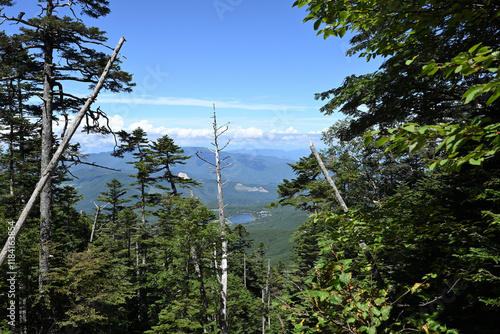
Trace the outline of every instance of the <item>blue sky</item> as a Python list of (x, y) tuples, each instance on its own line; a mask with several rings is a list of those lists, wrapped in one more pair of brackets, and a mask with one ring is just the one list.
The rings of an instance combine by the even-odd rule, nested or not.
[[(111, 15), (95, 20), (84, 19), (86, 23), (108, 32), (109, 44), (113, 49), (122, 35), (127, 41), (120, 52), (124, 56), (122, 68), (133, 74), (137, 86), (132, 94), (113, 94), (103, 91), (94, 106), (100, 106), (109, 116), (115, 130), (130, 130), (141, 125), (152, 139), (168, 133), (181, 146), (210, 146), (212, 103), (216, 104), (217, 117), (220, 124), (230, 122), (226, 138), (231, 140), (231, 148), (275, 148), (288, 149), (307, 148), (310, 139), (320, 146), (320, 133), (342, 115), (325, 116), (318, 111), (324, 102), (314, 100), (314, 94), (339, 86), (347, 75), (374, 72), (379, 63), (357, 58), (346, 58), (344, 54), (348, 47), (348, 39), (332, 38), (324, 39), (316, 34), (310, 22), (302, 23), (305, 11), (292, 7), (293, 0), (184, 0), (180, 1), (164, 0), (137, 1), (125, 0), (110, 0)], [(93, 152), (110, 149), (112, 138), (88, 137), (79, 134), (76, 139), (82, 143), (84, 151)], [(75, 94), (90, 94), (82, 90)], [(33, 14), (40, 11), (33, 7)]]

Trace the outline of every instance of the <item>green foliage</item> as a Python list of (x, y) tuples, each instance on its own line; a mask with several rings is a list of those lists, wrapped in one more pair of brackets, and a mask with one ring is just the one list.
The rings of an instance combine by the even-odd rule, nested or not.
[(330, 240), (323, 240), (319, 245), (323, 254), (333, 255), (334, 259), (330, 259), (328, 256), (317, 261), (315, 265), (314, 275), (305, 282), (306, 288), (290, 297), (290, 302), (281, 306), (284, 310), (290, 312), (289, 319), (294, 325), (293, 333), (314, 333), (318, 332), (339, 333), (376, 333), (379, 326), (388, 319), (392, 308), (387, 301), (387, 290), (377, 290), (373, 282), (364, 284), (354, 280), (351, 267), (352, 259), (341, 259), (334, 251)]
[(151, 333), (184, 333), (203, 333), (203, 329), (213, 328), (216, 320), (212, 315), (216, 313), (218, 302), (218, 287), (213, 269), (214, 254), (217, 250), (218, 240), (218, 224), (214, 222), (215, 214), (200, 203), (198, 199), (175, 196), (164, 197), (158, 215), (159, 221), (155, 226), (155, 237), (151, 249), (156, 269), (151, 273), (147, 283), (148, 289), (154, 289), (155, 305), (151, 308), (154, 324)]
[[(399, 153), (407, 149), (410, 154), (415, 153), (421, 150), (429, 143), (434, 143), (436, 156), (428, 161), (428, 166), (430, 170), (434, 170), (438, 166), (442, 166), (449, 171), (459, 171), (462, 165), (466, 163), (476, 166), (480, 165), (497, 154), (500, 150), (500, 123), (492, 123), (487, 119), (483, 120), (473, 119), (469, 125), (461, 124), (451, 124), (451, 123), (431, 125), (420, 125), (413, 123), (408, 123), (400, 128), (388, 130), (389, 135), (381, 136), (376, 143), (379, 146), (386, 146), (386, 151), (395, 150)], [(365, 142), (367, 145), (371, 143), (374, 137), (380, 133), (380, 131), (375, 131), (365, 135)], [(444, 154), (443, 158), (439, 154), (442, 150)]]
[(228, 281), (228, 314), (229, 332), (232, 333), (248, 334), (255, 333), (262, 333), (259, 323), (261, 322), (262, 302), (243, 285), (242, 277), (241, 275), (229, 274)]
[[(342, 36), (348, 31), (359, 34), (352, 42), (365, 51), (361, 54), (369, 59), (376, 56), (391, 56), (403, 49), (426, 43), (430, 35), (438, 32), (445, 37), (449, 37), (459, 34), (461, 29), (473, 30), (480, 27), (487, 31), (489, 29), (483, 24), (493, 22), (498, 19), (497, 4), (489, 1), (479, 4), (471, 3), (467, 1), (458, 1), (451, 3), (434, 0), (425, 0), (409, 3), (403, 0), (351, 1), (326, 2), (318, 0), (297, 0), (293, 5), (300, 8), (305, 6), (308, 13), (304, 21), (314, 21), (314, 29), (318, 31), (318, 35), (323, 35), (325, 39), (330, 36)], [(463, 27), (464, 22), (468, 23), (467, 27)]]
[(169, 184), (172, 195), (179, 195), (175, 184), (177, 184), (181, 187), (198, 186), (201, 184), (194, 180), (187, 178), (188, 179), (173, 174), (172, 169), (175, 165), (181, 164), (185, 164), (187, 160), (192, 157), (183, 155), (184, 151), (174, 143), (173, 139), (166, 135), (159, 138), (150, 145), (150, 148), (155, 172), (162, 172), (162, 175), (157, 179), (160, 181), (165, 181)]
[[(486, 102), (486, 106), (492, 104), (500, 95), (500, 91), (498, 87), (500, 84), (500, 80), (498, 76), (500, 72), (500, 49), (494, 50), (487, 46), (480, 47), (482, 43), (479, 43), (470, 48), (467, 52), (462, 52), (456, 56), (450, 61), (441, 64), (431, 61), (422, 68), (422, 76), (426, 75), (428, 76), (433, 75), (441, 70), (446, 78), (453, 74), (460, 74), (463, 76), (468, 76), (477, 73), (495, 74), (493, 78), (486, 83), (476, 84), (471, 87), (464, 93), (462, 98), (465, 104), (469, 103), (483, 94), (492, 93)], [(406, 65), (412, 62), (407, 60)]]
[[(74, 252), (67, 254), (65, 267), (55, 268), (52, 275), (51, 288), (55, 295), (64, 298), (64, 307), (57, 312), (64, 312), (65, 318), (57, 323), (60, 327), (85, 329), (89, 331), (95, 331), (104, 326), (123, 326), (126, 319), (117, 316), (123, 312), (126, 304), (126, 299), (131, 297), (132, 287), (128, 278), (126, 268), (121, 260), (114, 257), (103, 249), (91, 247), (89, 249), (78, 253)], [(110, 318), (110, 310), (115, 314)]]
[[(342, 321), (339, 317), (346, 315), (347, 304), (334, 304), (329, 299), (334, 289), (339, 287), (343, 273), (349, 274), (349, 284), (353, 284), (363, 298), (366, 291), (385, 291), (383, 297), (392, 310), (383, 325), (389, 333), (403, 330), (427, 329), (431, 332), (454, 333), (449, 327), (478, 331), (473, 319), (489, 317), (493, 324), (500, 284), (494, 273), (499, 259), (495, 251), (499, 232), (497, 215), (485, 210), (499, 206), (497, 174), (490, 175), (486, 172), (472, 170), (455, 176), (443, 175), (428, 175), (413, 186), (402, 185), (395, 195), (383, 200), (380, 207), (370, 210), (352, 210), (347, 214), (324, 212), (312, 217), (297, 229), (295, 251), (299, 277), (309, 277), (301, 291), (287, 299), (286, 310), (293, 311), (290, 320), (297, 325), (297, 332), (312, 330), (327, 324), (341, 333)], [(340, 259), (340, 255), (348, 263), (349, 271)], [(335, 311), (322, 312), (335, 306)], [(487, 326), (482, 326), (484, 331), (492, 330)], [(372, 299), (371, 305), (376, 305)]]
[(128, 188), (124, 188), (124, 184), (116, 179), (112, 179), (111, 182), (107, 183), (106, 187), (109, 191), (103, 191), (97, 198), (97, 200), (104, 203), (104, 210), (108, 212), (108, 217), (105, 218), (104, 221), (108, 222), (114, 227), (117, 223), (118, 214), (125, 208), (124, 204), (130, 202), (130, 199), (122, 197), (128, 192)]

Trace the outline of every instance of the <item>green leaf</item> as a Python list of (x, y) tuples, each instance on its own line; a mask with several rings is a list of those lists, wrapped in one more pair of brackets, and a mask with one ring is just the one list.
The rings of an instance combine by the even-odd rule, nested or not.
[(408, 125), (403, 126), (403, 129), (409, 132), (414, 132), (416, 127), (416, 124), (410, 123), (406, 124)]
[(369, 146), (373, 140), (373, 137), (370, 135), (366, 135), (364, 138), (364, 144), (365, 146)]
[(381, 146), (388, 142), (389, 138), (390, 137), (383, 136), (385, 137), (381, 137), (378, 141), (377, 139), (376, 145), (380, 147)]
[(439, 161), (434, 161), (434, 162), (430, 164), (428, 168), (429, 168), (430, 171), (433, 171), (437, 165), (438, 165)]
[(408, 65), (412, 64), (414, 61), (418, 56), (417, 54), (416, 56), (415, 56), (411, 59), (410, 60), (406, 60), (405, 64)]
[(490, 97), (487, 101), (486, 104), (488, 106), (492, 103), (498, 98), (500, 97), (500, 85), (498, 86), (497, 86), (495, 91)]
[(472, 158), (469, 161), (470, 164), (473, 165), (481, 165), (483, 158), (476, 159)]
[(491, 52), (492, 51), (489, 47), (485, 46), (478, 50), (477, 55), (483, 55)]
[(339, 17), (340, 21), (345, 21), (348, 16), (348, 12), (346, 11), (342, 11), (339, 13)]
[(471, 101), (479, 95), (480, 95), (481, 92), (483, 87), (482, 85), (476, 85), (471, 88), (464, 93), (463, 98), (465, 98), (465, 104), (469, 103)]
[(319, 19), (315, 21), (314, 26), (313, 25), (314, 30), (318, 30), (322, 22), (321, 19)]
[(468, 50), (468, 52), (472, 54), (482, 43), (479, 43), (475, 45)]
[(348, 283), (350, 280), (350, 276), (347, 274), (346, 273), (342, 273), (339, 278), (342, 283)]
[(342, 27), (337, 30), (338, 32), (338, 34), (341, 38), (346, 34), (347, 30), (345, 27)]
[(339, 295), (339, 294), (334, 292), (330, 297), (330, 301), (332, 304), (339, 305), (342, 303), (342, 299)]

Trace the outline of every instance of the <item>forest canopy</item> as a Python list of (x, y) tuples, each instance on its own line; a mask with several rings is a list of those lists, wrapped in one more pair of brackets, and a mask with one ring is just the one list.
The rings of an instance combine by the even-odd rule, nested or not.
[[(201, 183), (173, 172), (191, 158), (169, 135), (152, 140), (143, 128), (114, 133), (108, 126), (105, 110), (89, 108), (84, 132), (116, 136), (115, 157), (129, 156), (130, 183), (115, 179), (103, 183), (91, 214), (75, 209), (81, 196), (71, 184), (69, 165), (82, 162), (79, 143), (66, 147), (63, 160), (50, 178), (1, 270), (0, 323), (1, 333), (395, 333), (498, 333), (500, 304), (500, 112), (500, 53), (499, 4), (494, 1), (297, 0), (291, 5), (306, 11), (305, 19), (323, 39), (349, 38), (348, 56), (383, 59), (382, 65), (372, 73), (348, 76), (338, 85), (314, 96), (325, 103), (319, 112), (328, 115), (339, 112), (346, 117), (329, 127), (321, 136), (326, 149), (289, 164), (296, 176), (277, 184), (278, 199), (269, 206), (290, 206), (308, 215), (293, 234), (293, 256), (288, 264), (281, 262), (272, 265), (263, 242), (254, 242), (252, 234), (243, 226), (226, 223), (223, 198), (224, 159), (217, 154), (227, 146), (217, 140), (229, 128), (217, 125), (214, 105), (214, 158), (199, 160), (216, 170), (218, 203), (215, 211), (192, 194)], [(7, 14), (14, 2), (0, 0), (0, 23), (20, 26), (17, 33), (0, 32), (0, 241), (4, 243), (61, 138), (52, 127), (54, 120), (67, 120), (86, 102), (70, 91), (71, 82), (95, 87), (109, 56), (105, 31), (84, 25), (82, 18), (100, 18), (110, 13), (108, 0), (38, 1), (39, 12), (28, 18), (25, 13)], [(133, 90), (132, 75), (122, 69), (120, 59), (113, 65), (103, 88), (113, 93)], [(321, 66), (336, 66), (323, 57)]]

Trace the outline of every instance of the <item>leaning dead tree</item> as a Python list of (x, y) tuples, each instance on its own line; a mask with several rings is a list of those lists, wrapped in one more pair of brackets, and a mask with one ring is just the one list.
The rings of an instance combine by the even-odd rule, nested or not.
[[(321, 169), (324, 176), (333, 189), (336, 197), (340, 205), (345, 213), (348, 213), (348, 208), (343, 199), (334, 182), (330, 176), (319, 154), (315, 148), (311, 140), (310, 143), (310, 148), (316, 159)], [(377, 282), (379, 289), (385, 285), (384, 281), (376, 264), (373, 256), (367, 247), (366, 243), (362, 242), (359, 245), (363, 251), (366, 258), (372, 265), (373, 274)]]
[(344, 212), (348, 212), (348, 209), (344, 201), (335, 184), (331, 178), (319, 154), (315, 148), (311, 140), (310, 143), (310, 148), (316, 159), (321, 169), (324, 176), (334, 191), (336, 197), (338, 201)]
[(40, 180), (38, 182), (31, 196), (14, 226), (12, 221), (9, 228), (8, 238), (0, 254), (0, 267), (4, 263), (10, 249), (13, 249), (18, 233), (23, 226), (37, 199), (59, 162), (64, 151), (67, 147), (70, 141), (90, 107), (97, 97), (108, 75), (113, 63), (116, 59), (125, 40), (123, 36), (119, 42), (109, 60), (97, 84), (85, 103), (76, 116), (72, 124), (46, 168), (42, 171)]
[(221, 246), (221, 262), (220, 267), (221, 271), (220, 280), (221, 289), (220, 296), (220, 315), (219, 322), (221, 334), (228, 334), (227, 308), (227, 295), (228, 273), (227, 255), (228, 251), (228, 240), (225, 232), (226, 226), (224, 211), (223, 192), (223, 187), (226, 182), (222, 182), (221, 171), (232, 164), (224, 164), (224, 161), (230, 157), (228, 156), (221, 159), (220, 152), (226, 148), (230, 141), (229, 139), (221, 149), (219, 145), (219, 137), (225, 133), (228, 129), (228, 122), (222, 126), (217, 126), (215, 107), (215, 103), (213, 106), (214, 112), (213, 120), (214, 141), (211, 145), (215, 146), (213, 150), (209, 149), (215, 156), (215, 162), (209, 161), (201, 156), (199, 152), (195, 153), (199, 158), (210, 165), (213, 170), (215, 171), (218, 188), (218, 208), (220, 228)]

